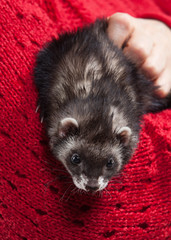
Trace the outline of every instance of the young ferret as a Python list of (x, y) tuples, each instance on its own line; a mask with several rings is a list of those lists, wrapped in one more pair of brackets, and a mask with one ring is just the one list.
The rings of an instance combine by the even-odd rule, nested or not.
[(100, 191), (106, 187), (111, 178), (119, 173), (132, 156), (139, 140), (140, 125), (143, 114), (158, 111), (168, 107), (168, 102), (170, 102), (170, 96), (164, 99), (160, 99), (155, 93), (156, 89), (151, 81), (141, 74), (134, 64), (127, 59), (123, 54), (122, 50), (118, 49), (108, 37), (106, 32), (108, 24), (106, 20), (102, 19), (90, 25), (71, 33), (66, 33), (48, 43), (39, 53), (37, 57), (36, 66), (34, 71), (35, 81), (39, 94), (38, 104), (40, 107), (40, 114), (45, 124), (52, 152), (56, 159), (62, 162), (65, 167), (72, 177), (74, 184), (80, 189), (91, 192)]

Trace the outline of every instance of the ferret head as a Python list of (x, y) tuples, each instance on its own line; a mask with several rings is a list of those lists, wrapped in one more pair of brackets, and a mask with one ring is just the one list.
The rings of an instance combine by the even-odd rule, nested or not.
[[(99, 191), (103, 189), (107, 186), (110, 179), (120, 171), (124, 164), (127, 159), (125, 158), (130, 158), (130, 147), (129, 145), (131, 137), (131, 129), (126, 126), (121, 128), (114, 133), (109, 134), (106, 129), (95, 129), (83, 131), (75, 118), (68, 117), (62, 119), (58, 125), (58, 126), (55, 132), (53, 128), (49, 129), (50, 143), (51, 148), (53, 153), (57, 159), (61, 161), (72, 177), (74, 183), (77, 188), (92, 192)], [(93, 134), (94, 138), (91, 137)], [(87, 135), (84, 133), (87, 132)]]

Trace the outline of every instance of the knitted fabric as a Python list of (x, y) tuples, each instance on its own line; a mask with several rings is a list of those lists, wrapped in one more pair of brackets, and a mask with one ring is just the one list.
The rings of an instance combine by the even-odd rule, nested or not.
[(105, 0), (25, 0), (19, 0), (15, 1), (1, 0), (0, 9), (0, 149), (0, 240), (47, 240), (51, 239), (60, 240), (84, 240), (105, 239), (120, 240), (171, 239), (171, 186), (171, 110), (166, 110), (156, 114), (149, 114), (144, 117), (144, 122), (139, 145), (137, 150), (130, 162), (125, 168), (123, 175), (111, 181), (106, 191), (104, 190), (102, 195), (97, 195), (82, 194), (76, 191), (71, 183), (71, 179), (61, 164), (54, 160), (49, 149), (47, 139), (44, 128), (39, 119), (39, 114), (35, 112), (37, 99), (37, 92), (33, 79), (33, 71), (36, 55), (42, 46), (53, 37), (64, 31), (73, 29), (94, 21), (97, 17), (108, 16), (115, 12), (126, 12), (138, 17), (158, 18), (171, 26), (171, 1), (149, 0), (136, 1), (128, 0), (123, 1)]

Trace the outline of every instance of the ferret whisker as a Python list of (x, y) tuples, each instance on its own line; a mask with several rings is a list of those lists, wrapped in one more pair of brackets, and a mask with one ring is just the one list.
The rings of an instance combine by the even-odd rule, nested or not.
[[(81, 189), (77, 189), (79, 190), (77, 191), (81, 196), (83, 194)], [(75, 193), (76, 193), (76, 192), (75, 191)]]
[(68, 173), (68, 172), (64, 170), (56, 169), (51, 169), (51, 171), (56, 172), (61, 172), (69, 174)]
[(43, 162), (54, 167), (55, 165), (55, 163), (49, 162), (42, 159)]
[(109, 191), (105, 188), (104, 191), (105, 189), (106, 193), (110, 196), (110, 200), (112, 197)]
[(43, 196), (44, 202), (43, 200), (44, 204), (45, 210), (47, 213), (49, 215), (46, 202), (45, 195), (47, 190), (47, 186), (43, 194)]
[(42, 172), (43, 171), (55, 172), (59, 172), (66, 173), (68, 174), (68, 172), (64, 170), (58, 169), (44, 168), (42, 168), (38, 171)]
[(119, 178), (127, 176), (127, 173), (123, 172), (121, 172), (117, 175), (113, 176), (113, 178)]
[(124, 182), (116, 180), (112, 180), (109, 182), (114, 183), (118, 183), (122, 184)]
[(69, 195), (67, 199), (66, 198), (66, 202), (70, 199), (71, 195), (74, 196), (76, 192), (77, 194), (78, 190), (75, 186), (74, 189), (73, 188)]
[(66, 190), (62, 196), (59, 200), (61, 202), (64, 198), (68, 190), (72, 187), (73, 187), (73, 184), (71, 184)]
[(63, 182), (62, 184), (63, 186), (67, 186), (69, 184), (73, 184), (73, 181), (69, 181), (71, 182)]
[(98, 191), (98, 196), (99, 198), (102, 197), (101, 193), (102, 195), (102, 190), (100, 191)]
[(44, 206), (47, 213), (49, 215), (47, 208), (46, 200), (45, 199), (45, 195), (50, 184), (55, 181), (57, 180), (57, 176), (56, 178), (50, 181), (45, 184), (44, 183), (45, 189), (43, 194), (44, 202)]
[(85, 191), (81, 189), (78, 189), (79, 194), (82, 195), (86, 192)]
[(51, 180), (48, 182), (43, 185), (47, 188), (51, 183), (52, 183), (58, 179), (58, 175), (55, 179)]
[(99, 191), (100, 195), (101, 198), (103, 198), (103, 190)]
[(79, 192), (79, 194), (81, 189), (78, 189), (76, 186), (72, 191), (71, 193), (74, 195), (75, 193)]
[(70, 196), (72, 195), (73, 196), (77, 193), (79, 193), (79, 190), (76, 186), (71, 193)]

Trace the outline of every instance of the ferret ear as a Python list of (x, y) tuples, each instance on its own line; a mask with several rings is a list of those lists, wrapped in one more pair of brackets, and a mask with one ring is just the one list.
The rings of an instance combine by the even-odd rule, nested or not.
[(58, 133), (61, 138), (67, 137), (67, 136), (71, 135), (75, 135), (77, 133), (79, 126), (77, 120), (73, 118), (65, 118), (63, 119), (62, 119), (59, 125)]
[(131, 129), (128, 127), (123, 127), (117, 132), (118, 138), (122, 144), (123, 143), (126, 147), (127, 146), (130, 140), (132, 133)]

